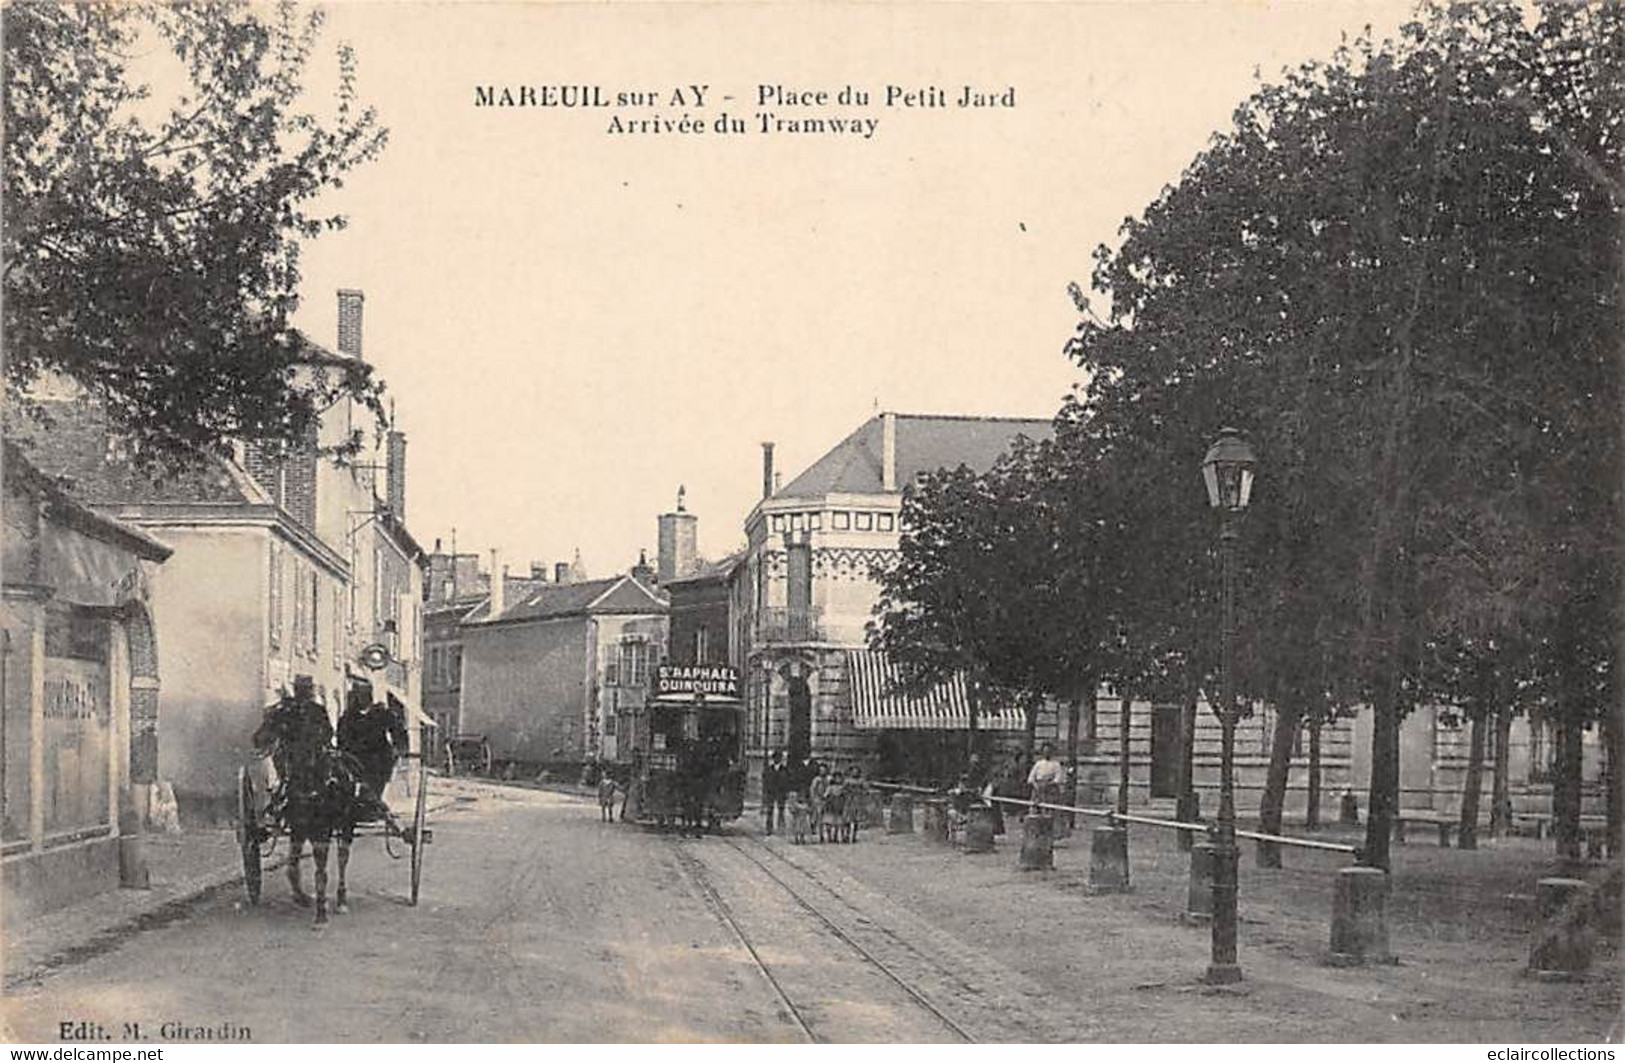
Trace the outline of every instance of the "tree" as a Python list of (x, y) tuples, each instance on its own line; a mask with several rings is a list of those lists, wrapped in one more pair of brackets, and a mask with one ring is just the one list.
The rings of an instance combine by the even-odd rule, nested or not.
[[(22, 3), (5, 7), (4, 326), (7, 339), (6, 386), (14, 404), (44, 379), (66, 376), (97, 397), (142, 456), (183, 460), (201, 450), (225, 451), (234, 438), (301, 442), (310, 436), (319, 410), (343, 395), (359, 399), (381, 415), (378, 384), (358, 361), (316, 375), (301, 372), (309, 351), (288, 323), (298, 301), (300, 243), (344, 224), (343, 216), (315, 213), (315, 200), (383, 149), (387, 133), (356, 95), (356, 57), (346, 45), (338, 49), (338, 88), (328, 117), (302, 110), (303, 86), (324, 16), (283, 3), (272, 9), (227, 1), (182, 4)], [(183, 86), (169, 99), (159, 99), (135, 71), (162, 64), (162, 84)]]
[(1069, 641), (1073, 616), (1063, 594), (1054, 501), (1047, 486), (1047, 445), (1018, 440), (1010, 452), (983, 475), (962, 466), (925, 476), (905, 499), (897, 561), (881, 574), (881, 593), (869, 631), (870, 645), (894, 659), (911, 689), (923, 689), (962, 673), (971, 680), (975, 702), (991, 696), (1024, 707), (1030, 736), (1040, 698), (1061, 689), (1072, 695), (1077, 687), (1066, 683), (1077, 651)]
[[(1108, 319), (1082, 321), (1069, 350), (1090, 377), (1086, 414), (1170, 457), (1142, 465), (1174, 486), (1147, 485), (1176, 506), (1204, 444), (1225, 422), (1249, 432), (1262, 458), (1258, 493), (1244, 533), (1244, 602), (1270, 604), (1242, 624), (1239, 688), (1278, 705), (1368, 703), (1375, 718), (1367, 860), (1386, 867), (1390, 821), (1398, 800), (1398, 721), (1424, 697), (1423, 652), (1432, 634), (1427, 583), (1433, 564), (1450, 553), (1445, 517), (1511, 491), (1528, 511), (1548, 513), (1539, 549), (1565, 554), (1569, 588), (1608, 584), (1619, 557), (1594, 532), (1607, 526), (1609, 497), (1585, 486), (1618, 484), (1617, 382), (1609, 352), (1616, 349), (1615, 202), (1555, 140), (1578, 141), (1619, 170), (1621, 147), (1606, 85), (1618, 85), (1621, 14), (1574, 16), (1553, 7), (1531, 25), (1514, 6), (1427, 7), (1394, 44), (1362, 39), (1261, 89), (1238, 109), (1235, 120), (1140, 217), (1126, 221), (1118, 249), (1097, 251), (1094, 287), (1111, 298)], [(1595, 713), (1595, 686), (1573, 681), (1562, 703)], [(1553, 659), (1579, 677), (1593, 656), (1573, 648)], [(1582, 106), (1559, 103), (1579, 83)]]

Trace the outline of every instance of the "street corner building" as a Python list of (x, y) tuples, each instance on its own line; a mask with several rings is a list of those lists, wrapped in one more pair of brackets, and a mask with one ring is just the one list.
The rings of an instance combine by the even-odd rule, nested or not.
[[(917, 695), (901, 692), (894, 669), (884, 655), (868, 651), (865, 629), (881, 591), (875, 574), (892, 564), (899, 548), (903, 497), (920, 476), (961, 465), (986, 472), (1019, 436), (1041, 441), (1053, 432), (1049, 419), (877, 413), (783, 487), (778, 484), (771, 443), (764, 445), (762, 497), (745, 521), (747, 547), (730, 571), (730, 605), (747, 681), (747, 751), (757, 780), (767, 755), (784, 750), (793, 761), (809, 754), (837, 765), (854, 765), (888, 776), (929, 776), (933, 765), (950, 763), (971, 724), (963, 679)], [(1024, 715), (1014, 707), (986, 706), (977, 724), (986, 731), (1022, 732)]]
[(555, 581), (530, 585), (520, 597), (509, 598), (510, 581), (494, 577), (489, 597), (460, 622), (460, 730), (487, 738), (495, 761), (511, 774), (548, 771), (572, 777), (588, 762), (617, 760), (630, 741), (630, 729), (647, 704), (655, 667), (664, 658), (669, 608), (667, 599), (632, 573), (598, 579), (575, 579), (563, 565)]
[[(395, 698), (415, 724), (422, 722), (420, 630), (426, 556), (405, 527), (405, 434), (391, 428), (374, 447), (341, 466), (322, 453), (368, 425), (366, 412), (352, 399), (328, 406), (310, 437), (292, 446), (240, 442), (229, 456), (201, 453), (187, 466), (155, 472), (142, 466), (95, 402), (83, 397), (40, 402), (48, 427), (9, 426), (29, 447), (29, 459), (50, 476), (67, 478), (87, 506), (162, 543), (170, 556), (150, 578), (150, 609), (157, 639), (157, 672), (164, 679), (156, 732), (156, 785), (172, 793), (182, 827), (221, 825), (234, 820), (239, 767), (256, 764), (250, 739), (264, 712), (300, 674), (308, 675), (335, 722), (350, 691), (359, 688), (378, 701)], [(340, 292), (340, 343), (336, 353), (306, 341), (305, 373), (321, 374), (361, 356), (360, 292)], [(415, 746), (420, 728), (409, 728)]]
[(6, 927), (121, 884), (121, 838), (139, 829), (136, 793), (155, 779), (160, 671), (149, 592), (155, 575), (172, 550), (137, 528), (97, 513), (74, 497), (65, 483), (42, 472), (9, 440), (3, 453), (3, 537), (0, 542), (3, 594), (0, 609), (0, 787), (3, 792), (0, 873)]

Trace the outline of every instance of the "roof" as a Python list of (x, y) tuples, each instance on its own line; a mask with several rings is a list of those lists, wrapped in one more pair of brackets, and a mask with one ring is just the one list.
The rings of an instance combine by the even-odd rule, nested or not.
[(92, 403), (84, 399), (45, 401), (33, 403), (46, 419), (44, 423), (25, 414), (7, 418), (6, 432), (38, 470), (53, 478), (66, 479), (75, 498), (90, 505), (162, 503), (239, 503), (262, 504), (266, 501), (245, 475), (217, 456), (200, 454), (195, 462), (184, 467), (143, 468), (109, 443), (109, 427), (105, 415)]
[[(1018, 435), (1041, 440), (1051, 436), (1054, 424), (1048, 419), (895, 414), (896, 426), (895, 482), (899, 489), (913, 482), (918, 475), (965, 465), (977, 471), (987, 471)], [(834, 493), (871, 494), (884, 493), (882, 466), (883, 415), (876, 414), (783, 488), (774, 493), (773, 498), (818, 497)]]
[(665, 587), (677, 584), (693, 583), (726, 578), (748, 553), (748, 548), (739, 548), (716, 562), (700, 560), (693, 570), (683, 575), (665, 581)]
[(665, 612), (668, 607), (666, 602), (629, 575), (561, 584), (555, 583), (542, 584), (528, 593), (507, 599), (500, 615), (491, 617), (488, 598), (465, 617), (464, 622), (470, 624), (504, 624), (592, 614)]
[(60, 481), (46, 474), (10, 439), (4, 441), (4, 477), (36, 493), (47, 502), (51, 519), (93, 538), (121, 547), (142, 558), (161, 562), (173, 554), (170, 547), (141, 530), (110, 517), (95, 512), (70, 495)]

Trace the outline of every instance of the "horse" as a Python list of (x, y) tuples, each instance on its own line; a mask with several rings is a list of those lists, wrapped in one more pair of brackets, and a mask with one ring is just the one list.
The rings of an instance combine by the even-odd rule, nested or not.
[(295, 904), (310, 908), (313, 899), (303, 890), (301, 868), (304, 846), (309, 843), (315, 868), (315, 926), (319, 929), (328, 924), (327, 897), (329, 848), (335, 835), (339, 842), (339, 881), (335, 899), (335, 912), (347, 913), (346, 869), (360, 807), (360, 774), (354, 758), (334, 747), (325, 711), (314, 702), (287, 701), (273, 709), (254, 736), (254, 746), (262, 751), (274, 749), (282, 783), (280, 817), (290, 842), (287, 876)]

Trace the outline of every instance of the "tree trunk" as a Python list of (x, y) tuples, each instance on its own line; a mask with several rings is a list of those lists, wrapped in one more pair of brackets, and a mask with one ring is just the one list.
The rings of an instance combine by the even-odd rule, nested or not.
[(1621, 720), (1618, 714), (1606, 711), (1601, 723), (1605, 760), (1605, 789), (1607, 822), (1606, 827), (1608, 856), (1617, 859), (1620, 852), (1621, 831), (1622, 793), (1619, 765)]
[(1464, 849), (1477, 849), (1476, 845), (1486, 732), (1488, 721), (1484, 712), (1480, 711), (1472, 717), (1467, 768), (1461, 805), (1459, 827), (1459, 848)]
[(1324, 720), (1317, 714), (1309, 723), (1309, 754), (1305, 824), (1306, 829), (1312, 832), (1318, 830), (1320, 823), (1320, 808), (1322, 783), (1321, 770), (1321, 734)]
[[(1277, 708), (1271, 747), (1271, 755), (1260, 807), (1261, 832), (1267, 834), (1281, 834), (1285, 794), (1289, 778), (1292, 754), (1304, 713), (1303, 707)], [(1280, 846), (1276, 843), (1260, 841), (1257, 847), (1257, 865), (1264, 868), (1279, 868), (1281, 864)]]
[(1024, 710), (1024, 718), (1023, 751), (1026, 763), (1032, 764), (1034, 755), (1037, 721), (1039, 710), (1038, 705), (1027, 705)]
[[(1199, 802), (1196, 795), (1194, 775), (1194, 752), (1197, 715), (1198, 693), (1194, 686), (1188, 693), (1182, 709), (1180, 728), (1180, 775), (1177, 819), (1187, 822), (1195, 822), (1200, 815)], [(1181, 832), (1182, 837), (1190, 838), (1188, 834)]]
[[(1068, 716), (1068, 731), (1067, 754), (1068, 769), (1066, 796), (1066, 803), (1071, 807), (1078, 807), (1079, 745), (1079, 732), (1081, 721), (1081, 698), (1075, 697), (1069, 701)], [(1076, 812), (1067, 812), (1068, 820), (1071, 826), (1076, 827)]]
[(1577, 713), (1577, 706), (1570, 704), (1558, 716), (1556, 759), (1553, 772), (1552, 813), (1557, 854), (1562, 861), (1577, 861), (1581, 858), (1580, 831), (1583, 742), (1581, 725)]
[(1132, 699), (1130, 692), (1125, 690), (1121, 695), (1119, 726), (1119, 771), (1117, 809), (1119, 813), (1127, 813), (1129, 805), (1130, 781), (1130, 732)]
[(1391, 870), (1390, 836), (1394, 814), (1397, 810), (1399, 763), (1399, 712), (1390, 681), (1374, 700), (1370, 783), (1368, 797), (1368, 816), (1363, 855), (1364, 865)]
[(1506, 688), (1504, 682), (1502, 686), (1503, 697), (1498, 698), (1493, 710), (1495, 717), (1495, 756), (1492, 783), (1490, 830), (1491, 836), (1498, 836), (1508, 831), (1511, 825), (1511, 807), (1509, 790), (1511, 725), (1513, 718), (1513, 707), (1509, 698), (1504, 696)]

